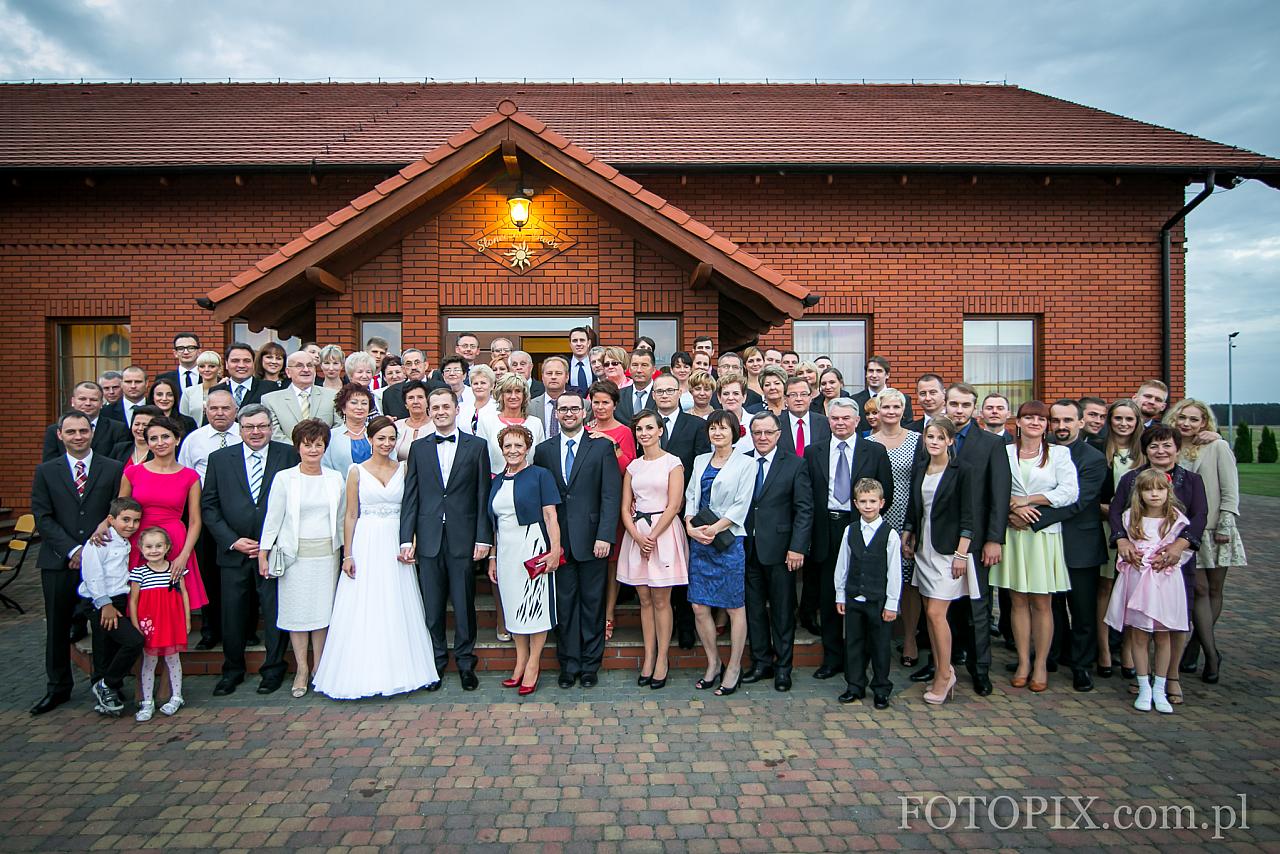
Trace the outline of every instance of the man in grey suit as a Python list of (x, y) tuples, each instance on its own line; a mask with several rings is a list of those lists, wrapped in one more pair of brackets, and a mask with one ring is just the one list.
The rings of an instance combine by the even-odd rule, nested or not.
[(316, 369), (316, 358), (306, 351), (297, 351), (289, 356), (286, 365), (286, 374), (291, 382), (289, 386), (281, 390), (264, 395), (260, 402), (271, 411), (273, 430), (272, 440), (291, 443), (292, 431), (300, 421), (310, 418), (318, 418), (327, 424), (336, 426), (341, 421), (335, 409), (336, 394), (331, 390), (315, 385)]
[(654, 357), (652, 351), (645, 349), (638, 349), (630, 354), (630, 368), (632, 379), (632, 385), (620, 390), (620, 397), (615, 416), (620, 422), (629, 425), (636, 414), (645, 410), (657, 412), (657, 405), (653, 392), (653, 383)]
[(568, 377), (568, 360), (559, 356), (550, 356), (542, 362), (542, 380), (543, 392), (531, 399), (529, 406), (529, 415), (541, 421), (544, 429), (544, 433), (549, 439), (558, 436), (560, 427), (556, 412), (556, 402), (565, 389)]

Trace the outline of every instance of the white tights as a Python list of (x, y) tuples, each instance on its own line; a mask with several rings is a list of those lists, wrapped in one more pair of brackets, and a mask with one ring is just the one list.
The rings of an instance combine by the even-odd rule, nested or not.
[[(155, 673), (159, 657), (153, 654), (143, 652), (140, 682), (143, 702), (153, 702)], [(163, 656), (168, 672), (172, 696), (182, 696), (182, 669), (178, 652)]]

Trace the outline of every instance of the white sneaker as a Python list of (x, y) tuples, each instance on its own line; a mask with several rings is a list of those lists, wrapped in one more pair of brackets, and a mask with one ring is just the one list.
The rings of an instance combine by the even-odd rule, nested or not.
[(145, 701), (140, 704), (139, 709), (135, 715), (135, 721), (142, 722), (150, 721), (154, 715), (155, 705), (153, 701)]
[(184, 699), (179, 695), (175, 695), (159, 709), (164, 715), (169, 716), (176, 714), (178, 710), (184, 706)]
[(1154, 693), (1152, 697), (1152, 702), (1157, 712), (1168, 714), (1172, 714), (1174, 710), (1172, 705), (1169, 702), (1165, 694), (1162, 692), (1160, 693)]

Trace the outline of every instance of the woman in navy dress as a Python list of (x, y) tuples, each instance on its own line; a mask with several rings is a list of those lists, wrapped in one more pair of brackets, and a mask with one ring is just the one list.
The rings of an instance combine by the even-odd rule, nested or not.
[[(750, 457), (733, 452), (741, 427), (735, 414), (719, 409), (709, 416), (706, 427), (713, 452), (695, 457), (685, 499), (685, 527), (691, 539), (688, 598), (693, 607), (697, 631), (707, 657), (707, 667), (703, 677), (694, 684), (700, 691), (719, 684), (715, 694), (723, 696), (736, 690), (741, 670), (741, 660), (746, 641), (744, 525), (754, 489), (755, 467)], [(722, 664), (716, 643), (717, 634), (711, 608), (726, 608), (730, 617), (731, 657), (727, 668)], [(731, 532), (734, 542), (722, 552), (712, 543), (716, 535), (724, 531)], [(709, 525), (698, 525), (694, 520), (702, 511), (708, 511), (719, 520)]]

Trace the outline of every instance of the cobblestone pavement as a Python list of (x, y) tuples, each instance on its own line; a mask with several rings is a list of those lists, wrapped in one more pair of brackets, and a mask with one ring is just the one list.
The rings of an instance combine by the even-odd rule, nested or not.
[[(77, 685), (73, 703), (37, 719), (25, 710), (42, 692), (42, 617), (0, 614), (0, 672), (6, 686), (0, 704), (0, 849), (18, 851), (131, 850), (734, 851), (964, 848), (1015, 851), (1125, 847), (1138, 851), (1280, 851), (1277, 638), (1274, 610), (1280, 549), (1280, 499), (1245, 498), (1243, 531), (1252, 566), (1230, 577), (1220, 635), (1225, 658), (1221, 685), (1185, 679), (1187, 702), (1174, 716), (1135, 713), (1121, 679), (1099, 680), (1098, 691), (1077, 695), (1060, 672), (1042, 696), (997, 685), (994, 697), (976, 698), (963, 680), (954, 703), (932, 709), (896, 665), (893, 705), (886, 712), (835, 703), (840, 688), (799, 673), (790, 696), (752, 685), (723, 700), (692, 690), (696, 674), (680, 671), (662, 693), (636, 688), (631, 673), (608, 672), (597, 689), (560, 691), (552, 682), (521, 704), (486, 674), (479, 691), (464, 695), (451, 672), (442, 691), (389, 702), (338, 703), (311, 696), (295, 701), (283, 690), (263, 701), (248, 684), (230, 698), (212, 698), (213, 676), (187, 679), (188, 706), (173, 718), (105, 720), (91, 712), (85, 684)], [(38, 580), (34, 572), (9, 591), (39, 612)], [(1048, 800), (1047, 814), (1012, 816), (1013, 802), (1040, 808), (1036, 797)], [(957, 802), (955, 817), (944, 803), (922, 804), (933, 797), (989, 799)], [(995, 671), (1012, 655), (1000, 648)], [(1064, 799), (1054, 821), (1053, 797)]]

